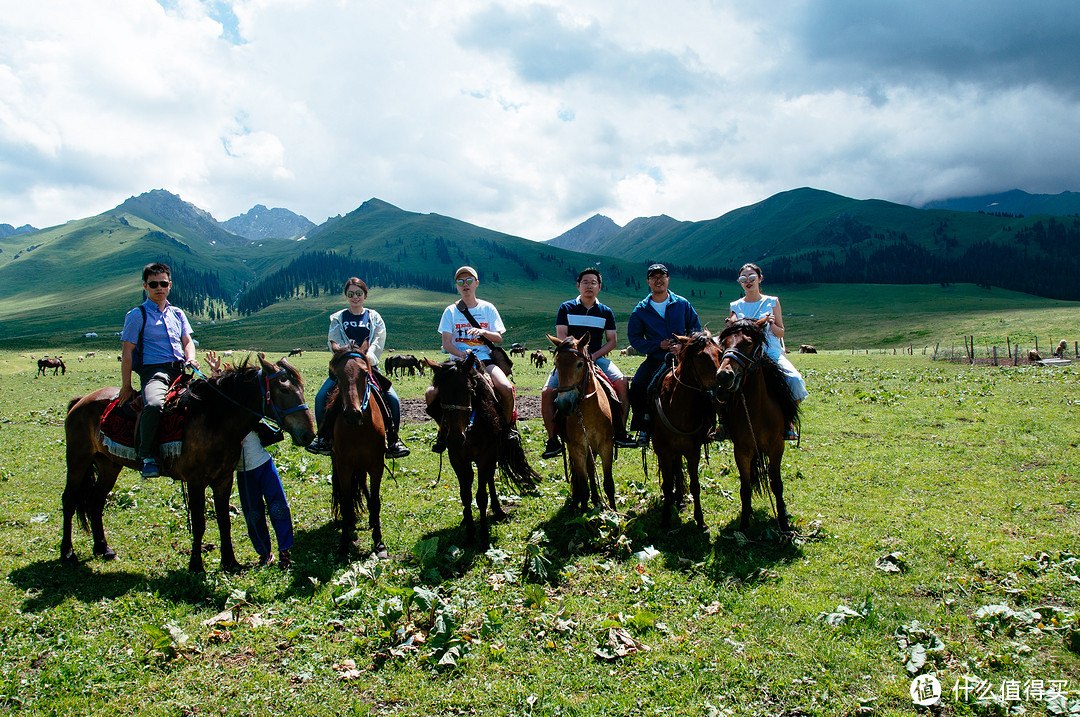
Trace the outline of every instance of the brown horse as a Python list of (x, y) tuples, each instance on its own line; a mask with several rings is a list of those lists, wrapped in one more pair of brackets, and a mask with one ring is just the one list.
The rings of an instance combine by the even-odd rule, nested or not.
[(599, 454), (604, 476), (604, 488), (609, 509), (615, 510), (615, 489), (612, 471), (615, 426), (613, 418), (614, 412), (608, 392), (597, 376), (597, 369), (587, 350), (588, 334), (577, 340), (572, 337), (562, 340), (547, 334), (554, 347), (553, 363), (559, 380), (555, 402), (556, 413), (565, 419), (566, 444), (569, 452), (571, 472), (571, 504), (587, 512), (590, 497), (597, 508), (602, 507), (597, 485), (595, 458)]
[(683, 459), (690, 479), (690, 491), (694, 501), (694, 518), (699, 529), (707, 532), (700, 501), (700, 488), (698, 471), (702, 449), (720, 406), (717, 396), (719, 386), (718, 373), (721, 363), (721, 352), (707, 330), (688, 337), (676, 336), (680, 349), (678, 364), (659, 380), (659, 390), (653, 401), (653, 447), (658, 459), (663, 497), (661, 525), (668, 528), (673, 508), (682, 503), (684, 487)]
[(60, 357), (54, 358), (45, 358), (37, 360), (38, 370), (38, 374), (44, 376), (47, 369), (53, 369), (55, 375), (59, 372), (64, 375), (66, 375), (66, 366)]
[(719, 377), (724, 402), (723, 423), (733, 444), (734, 455), (740, 476), (741, 511), (740, 530), (745, 531), (750, 525), (752, 492), (766, 493), (766, 479), (775, 499), (778, 524), (781, 534), (791, 534), (791, 528), (783, 495), (781, 462), (785, 446), (784, 435), (787, 425), (798, 424), (798, 403), (794, 400), (780, 369), (764, 352), (767, 317), (757, 320), (738, 320), (720, 334), (718, 342), (723, 354)]
[[(312, 414), (304, 403), (303, 383), (299, 372), (283, 359), (272, 365), (259, 353), (259, 367), (249, 367), (246, 363), (211, 379), (190, 381), (181, 455), (162, 461), (162, 472), (186, 483), (192, 536), (189, 570), (203, 573), (202, 540), (205, 530), (205, 488), (212, 488), (221, 545), (221, 566), (228, 571), (239, 567), (232, 547), (229, 503), (235, 467), (240, 456), (242, 439), (264, 418), (275, 422), (288, 431), (296, 445), (306, 445), (315, 437)], [(67, 480), (62, 498), (63, 516), (61, 559), (66, 564), (78, 564), (72, 541), (72, 518), (77, 512), (81, 526), (93, 534), (93, 552), (107, 560), (116, 558), (104, 535), (102, 512), (107, 497), (124, 465), (137, 470), (140, 464), (137, 459), (117, 457), (107, 451), (100, 431), (102, 412), (119, 395), (116, 387), (106, 387), (71, 401), (65, 421)]]
[(529, 355), (529, 359), (536, 368), (542, 368), (546, 362), (547, 358), (542, 350), (537, 349), (536, 351)]
[(534, 488), (541, 478), (528, 464), (524, 451), (519, 443), (501, 440), (505, 432), (499, 401), (492, 386), (475, 354), (470, 353), (465, 360), (453, 358), (433, 368), (432, 384), (438, 389), (438, 401), (429, 407), (429, 411), (437, 421), (446, 446), (450, 463), (458, 478), (460, 496), (463, 508), (463, 522), (467, 543), (475, 542), (475, 528), (472, 513), (473, 462), (477, 472), (476, 504), (479, 510), (481, 531), (485, 545), (490, 540), (487, 513), (489, 498), (493, 520), (504, 520), (506, 516), (499, 502), (495, 484), (496, 467), (518, 490)]
[(332, 451), (332, 504), (334, 514), (341, 522), (340, 557), (345, 560), (356, 543), (355, 535), (357, 514), (366, 499), (375, 555), (384, 559), (388, 557), (381, 530), (381, 482), (384, 470), (385, 430), (383, 413), (375, 402), (379, 399), (374, 385), (375, 377), (366, 355), (368, 346), (367, 341), (360, 347), (353, 343), (347, 346), (332, 345), (334, 353), (329, 366), (337, 382), (329, 398), (327, 418), (334, 416)]

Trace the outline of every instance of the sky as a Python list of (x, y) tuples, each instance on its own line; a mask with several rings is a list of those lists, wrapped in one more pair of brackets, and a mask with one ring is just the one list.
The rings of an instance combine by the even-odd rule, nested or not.
[(1080, 190), (1080, 4), (1074, 0), (716, 0), (583, 0), (543, 2), (485, 0), (0, 0), (0, 223), (45, 227), (101, 213), (142, 192), (165, 188), (224, 221), (259, 205), (286, 208), (319, 223), (376, 197), (409, 211), (444, 215), (536, 241), (553, 238), (598, 213), (623, 225), (636, 217), (666, 214), (680, 220), (708, 220), (786, 190), (808, 186), (848, 196), (921, 205), (929, 200), (1021, 189), (1035, 194)]

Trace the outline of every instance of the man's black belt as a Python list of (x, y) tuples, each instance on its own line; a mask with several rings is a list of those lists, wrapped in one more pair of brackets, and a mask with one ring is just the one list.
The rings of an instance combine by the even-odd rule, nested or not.
[(184, 361), (173, 361), (173, 362), (153, 364), (145, 364), (139, 369), (143, 371), (174, 370), (179, 371), (183, 369), (184, 365)]

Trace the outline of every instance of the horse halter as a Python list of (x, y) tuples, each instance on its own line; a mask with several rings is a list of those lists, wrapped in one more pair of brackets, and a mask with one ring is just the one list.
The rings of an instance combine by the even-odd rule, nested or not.
[[(371, 377), (369, 372), (366, 372), (364, 381), (365, 389), (363, 398), (361, 403), (360, 410), (362, 412), (366, 410), (369, 404), (371, 389)], [(331, 360), (331, 365), (337, 363), (343, 359), (360, 358), (366, 361), (367, 357), (363, 354), (351, 351), (335, 357)], [(337, 380), (335, 375), (335, 382)]]
[[(270, 382), (284, 375), (288, 375), (288, 371), (283, 368), (268, 376), (260, 368), (258, 375), (262, 389), (262, 401), (261, 412), (262, 416), (277, 423), (279, 427), (284, 419), (291, 414), (309, 410), (305, 402), (284, 410), (271, 400)], [(273, 415), (268, 416), (266, 411), (268, 404)]]
[(721, 358), (721, 362), (729, 359), (740, 367), (741, 371), (735, 372), (735, 378), (729, 392), (736, 393), (741, 389), (743, 380), (746, 374), (755, 370), (760, 364), (764, 356), (764, 342), (761, 342), (750, 356), (734, 347), (729, 348), (724, 350)]
[(585, 362), (586, 367), (582, 374), (581, 379), (573, 385), (567, 386), (556, 386), (556, 393), (564, 393), (576, 390), (578, 391), (578, 397), (575, 403), (575, 409), (584, 398), (589, 398), (585, 394), (585, 387), (590, 371), (590, 366), (594, 363), (592, 357), (583, 352), (578, 349), (560, 346), (553, 349), (553, 354), (565, 353), (577, 356)]

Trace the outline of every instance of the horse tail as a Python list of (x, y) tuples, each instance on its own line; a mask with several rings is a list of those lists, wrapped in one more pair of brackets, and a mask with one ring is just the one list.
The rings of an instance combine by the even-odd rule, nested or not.
[(752, 490), (761, 495), (768, 495), (769, 489), (769, 467), (770, 461), (768, 455), (761, 449), (757, 448), (751, 461), (751, 470), (750, 481)]
[(503, 478), (511, 484), (517, 491), (533, 491), (543, 479), (529, 464), (524, 450), (519, 441), (503, 441), (498, 452), (498, 465)]
[(64, 491), (66, 499), (69, 491), (73, 494), (69, 497), (74, 501), (74, 509), (79, 525), (84, 533), (91, 533), (90, 516), (90, 504), (95, 493), (98, 473), (95, 463), (91, 460), (86, 467), (77, 486), (67, 486)]

